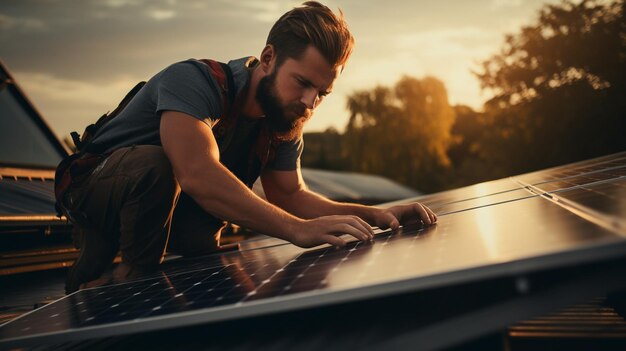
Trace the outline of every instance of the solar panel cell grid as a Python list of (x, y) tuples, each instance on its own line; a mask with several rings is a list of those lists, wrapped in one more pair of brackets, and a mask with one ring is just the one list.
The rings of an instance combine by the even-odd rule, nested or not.
[(567, 199), (581, 205), (606, 214), (620, 218), (626, 218), (626, 178), (622, 178), (609, 182), (605, 182), (589, 185), (581, 186), (563, 191), (556, 192), (557, 196)]
[(469, 210), (485, 206), (491, 206), (511, 201), (519, 200), (537, 196), (523, 189), (518, 189), (477, 197), (465, 200), (441, 204), (437, 204), (437, 203), (429, 205), (432, 210), (436, 212), (439, 216), (456, 212)]
[[(4, 339), (39, 337), (56, 334), (79, 335), (84, 331), (98, 330), (103, 336), (124, 333), (127, 325), (145, 325), (145, 330), (250, 314), (253, 306), (267, 306), (264, 313), (279, 311), (285, 307), (284, 301), (293, 300), (314, 305), (339, 301), (342, 292), (360, 291), (361, 295), (373, 297), (381, 291), (391, 294), (397, 289), (422, 289), (435, 286), (458, 284), (469, 279), (484, 279), (526, 270), (535, 270), (590, 261), (626, 253), (626, 243), (623, 237), (524, 189), (512, 179), (504, 179), (444, 193), (441, 197), (431, 195), (424, 200), (441, 215), (438, 225), (430, 228), (408, 227), (396, 232), (379, 232), (373, 242), (351, 242), (344, 248), (324, 247), (307, 251), (271, 238), (248, 246), (249, 250), (209, 256), (166, 265), (161, 272), (141, 280), (80, 291), (34, 312), (0, 327), (0, 337)], [(519, 177), (524, 181), (531, 181), (557, 192), (559, 196), (600, 211), (623, 217), (626, 184), (621, 174), (623, 168), (610, 159), (603, 159)], [(553, 180), (556, 174), (564, 178)]]
[(37, 214), (50, 214), (55, 213), (54, 205), (54, 201), (53, 181), (50, 180), (44, 181), (37, 179), (31, 181), (23, 179), (14, 180), (10, 178), (2, 179), (0, 176), (0, 193), (2, 196), (0, 199), (0, 215), (14, 215)]
[(480, 186), (474, 185), (431, 195), (422, 196), (417, 198), (409, 199), (402, 202), (417, 200), (427, 205), (444, 204), (468, 200), (480, 197), (493, 195), (513, 190), (520, 189), (520, 185), (508, 178), (481, 183)]

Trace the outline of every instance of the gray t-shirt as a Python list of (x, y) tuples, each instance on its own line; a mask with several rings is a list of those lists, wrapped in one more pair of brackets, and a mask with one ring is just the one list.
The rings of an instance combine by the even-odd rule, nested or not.
[[(190, 59), (169, 66), (150, 79), (120, 114), (102, 128), (93, 140), (94, 144), (105, 145), (107, 151), (134, 145), (161, 145), (159, 130), (161, 113), (168, 110), (183, 112), (204, 122), (211, 127), (221, 118), (223, 110), (221, 92), (216, 82), (207, 69), (206, 65), (194, 59)], [(223, 138), (232, 140), (228, 145), (217, 144), (220, 149), (220, 161), (238, 176), (248, 164), (248, 157), (250, 149), (254, 144), (259, 127), (259, 120), (240, 116), (232, 138)], [(303, 148), (303, 140), (301, 138), (295, 141), (282, 143), (277, 146), (274, 159), (267, 163), (267, 167), (276, 170), (296, 170)], [(229, 62), (238, 93), (245, 87), (249, 78), (247, 66), (251, 58), (247, 57)]]

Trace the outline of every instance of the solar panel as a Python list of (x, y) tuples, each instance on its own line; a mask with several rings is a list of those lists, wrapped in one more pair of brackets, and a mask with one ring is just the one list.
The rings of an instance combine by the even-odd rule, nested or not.
[(509, 178), (486, 182), (474, 185), (425, 196), (412, 198), (404, 201), (398, 201), (398, 203), (417, 200), (429, 206), (432, 206), (470, 200), (478, 198), (491, 196), (508, 192), (513, 190), (522, 189), (522, 186)]
[(563, 188), (595, 182), (608, 179), (614, 179), (626, 175), (626, 152), (616, 154), (609, 158), (605, 157), (590, 160), (542, 171), (527, 174), (516, 177), (517, 179), (530, 184), (541, 187), (553, 182), (560, 182)]
[(2, 194), (2, 198), (0, 198), (0, 217), (4, 216), (21, 215), (39, 215), (41, 214), (52, 215), (56, 213), (54, 206), (54, 182), (50, 179), (29, 179), (2, 177), (0, 174), (0, 194)]
[(623, 217), (626, 216), (626, 177), (609, 182), (596, 183), (578, 187), (564, 191), (560, 191), (556, 193), (559, 197), (567, 199), (586, 207), (592, 208), (598, 211), (606, 213), (610, 215)]
[[(511, 275), (591, 263), (626, 255), (626, 233), (622, 227), (601, 223), (608, 218), (624, 219), (624, 180), (621, 170), (626, 163), (623, 153), (612, 156), (427, 196), (422, 199), (440, 214), (438, 225), (433, 227), (406, 227), (396, 232), (379, 230), (373, 243), (351, 242), (344, 248), (323, 247), (305, 250), (276, 239), (266, 239), (244, 244), (241, 251), (203, 257), (164, 267), (160, 272), (140, 280), (79, 291), (22, 317), (0, 326), (0, 337), (7, 345), (118, 335), (255, 316), (333, 304), (377, 298)], [(552, 201), (541, 187), (551, 183), (551, 191), (579, 206), (574, 208)], [(597, 212), (608, 216), (588, 219)]]
[(512, 201), (525, 199), (531, 197), (538, 196), (531, 193), (524, 189), (515, 189), (510, 191), (498, 192), (493, 194), (472, 198), (465, 200), (456, 201), (445, 203), (427, 203), (428, 206), (434, 211), (440, 215), (444, 215), (456, 212), (469, 210), (487, 206), (491, 206)]

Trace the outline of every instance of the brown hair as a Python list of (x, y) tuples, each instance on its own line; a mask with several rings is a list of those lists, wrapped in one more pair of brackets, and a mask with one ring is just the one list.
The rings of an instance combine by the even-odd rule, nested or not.
[(315, 46), (333, 67), (343, 66), (351, 55), (355, 40), (349, 30), (342, 11), (339, 9), (339, 16), (335, 15), (327, 6), (315, 1), (307, 1), (300, 7), (296, 7), (279, 18), (270, 31), (266, 43), (274, 46), (277, 56), (277, 65), (280, 66), (286, 58), (300, 59), (309, 44)]

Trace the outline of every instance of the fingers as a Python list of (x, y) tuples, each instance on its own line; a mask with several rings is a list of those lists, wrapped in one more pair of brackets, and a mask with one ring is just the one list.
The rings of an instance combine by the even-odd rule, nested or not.
[(427, 206), (423, 205), (423, 206), (429, 215), (430, 219), (431, 219), (431, 223), (434, 224), (436, 223), (438, 218), (437, 217), (435, 213), (429, 208)]
[[(366, 222), (357, 216), (337, 216), (336, 219), (340, 221), (341, 224), (344, 224), (343, 228), (347, 229), (346, 233), (354, 236), (358, 239), (363, 240), (371, 240), (374, 236), (374, 232), (370, 225)], [(344, 225), (352, 227), (353, 228), (349, 228)]]
[(372, 240), (374, 236), (374, 232), (370, 225), (357, 216), (336, 215), (338, 216), (326, 216), (306, 221), (306, 226), (290, 241), (296, 245), (303, 247), (310, 247), (326, 243), (341, 247), (346, 245), (346, 241), (337, 236), (345, 234), (350, 235), (359, 240), (366, 241)]
[(357, 216), (352, 216), (352, 217), (357, 223), (361, 229), (370, 234), (370, 239), (374, 237), (374, 231), (372, 227), (366, 222), (364, 220)]
[(392, 217), (390, 222), (389, 227), (390, 228), (393, 230), (397, 230), (399, 228), (400, 224), (400, 223), (396, 217), (392, 215), (389, 216)]
[(400, 223), (396, 216), (391, 211), (383, 210), (379, 210), (376, 220), (376, 224), (380, 229), (385, 230), (390, 228), (393, 230), (399, 229)]
[(424, 223), (424, 224), (428, 225), (432, 225), (436, 223), (438, 218), (436, 214), (429, 208), (425, 205), (417, 202), (413, 204), (413, 209), (415, 212)]
[(337, 223), (331, 227), (331, 232), (335, 233), (344, 234), (348, 234), (354, 237), (359, 240), (365, 241), (373, 239), (373, 235), (368, 232), (363, 231), (363, 230), (356, 227), (352, 224), (346, 223)]
[(340, 247), (344, 247), (346, 244), (346, 242), (342, 239), (333, 235), (329, 235), (327, 234), (322, 237), (322, 240), (326, 243), (330, 244), (334, 246)]
[(431, 218), (429, 213), (422, 204), (416, 202), (413, 206), (414, 206), (414, 209), (417, 213), (421, 219), (426, 225), (430, 225), (434, 223), (432, 218)]

